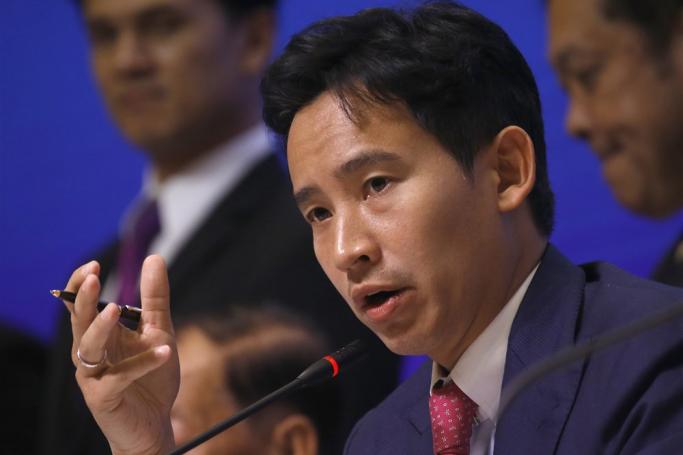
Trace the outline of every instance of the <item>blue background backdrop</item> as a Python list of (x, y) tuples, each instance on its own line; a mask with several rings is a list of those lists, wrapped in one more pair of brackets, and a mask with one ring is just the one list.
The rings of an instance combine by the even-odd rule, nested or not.
[[(62, 287), (72, 268), (116, 233), (119, 215), (137, 192), (144, 164), (142, 156), (127, 145), (112, 126), (96, 92), (88, 66), (86, 45), (80, 19), (70, 0), (4, 0), (0, 22), (0, 236), (0, 320), (48, 340), (52, 337), (55, 315), (64, 308), (47, 293), (49, 289)], [(545, 58), (546, 34), (541, 0), (471, 0), (465, 2), (503, 26), (523, 52), (536, 75), (544, 106), (551, 178), (557, 197), (557, 228), (552, 240), (577, 263), (599, 258), (610, 261), (638, 274), (646, 276), (683, 225), (682, 215), (661, 223), (632, 217), (617, 205), (600, 177), (598, 164), (586, 147), (567, 137), (562, 127), (566, 101)], [(290, 35), (310, 22), (329, 15), (348, 14), (369, 6), (398, 4), (390, 1), (348, 0), (324, 1), (282, 0), (278, 46), (280, 50)]]

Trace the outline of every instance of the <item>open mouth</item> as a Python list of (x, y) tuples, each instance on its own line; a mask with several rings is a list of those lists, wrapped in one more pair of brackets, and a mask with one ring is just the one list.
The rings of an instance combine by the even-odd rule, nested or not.
[(621, 153), (624, 149), (624, 140), (619, 138), (613, 138), (602, 141), (594, 141), (590, 144), (593, 149), (596, 153), (599, 160), (602, 162), (606, 161)]
[(365, 301), (367, 307), (372, 308), (379, 307), (385, 303), (391, 298), (399, 294), (403, 291), (400, 289), (397, 290), (387, 291), (380, 291), (375, 293), (371, 295), (366, 296)]
[(599, 154), (599, 158), (601, 162), (604, 162), (609, 160), (620, 153), (621, 149), (622, 148), (618, 148), (614, 147), (609, 149), (604, 150)]

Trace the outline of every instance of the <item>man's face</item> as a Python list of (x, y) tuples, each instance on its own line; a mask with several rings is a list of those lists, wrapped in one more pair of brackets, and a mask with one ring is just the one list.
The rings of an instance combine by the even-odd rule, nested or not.
[(569, 96), (570, 102), (566, 123), (569, 133), (588, 141), (602, 164), (603, 174), (619, 202), (633, 211), (650, 216), (666, 216), (683, 207), (683, 76), (680, 56), (677, 60), (669, 57), (680, 52), (678, 38), (674, 38), (673, 46), (661, 56), (654, 55), (643, 34), (633, 25), (627, 22), (606, 20), (600, 11), (599, 0), (551, 0), (549, 7), (550, 58)]
[[(225, 368), (225, 348), (213, 343), (200, 329), (189, 327), (178, 334), (178, 351), (181, 369), (181, 384), (178, 396), (171, 411), (171, 417), (175, 440), (177, 444), (185, 443), (219, 422), (236, 413), (239, 409), (234, 398), (227, 388)], [(267, 453), (267, 437), (257, 432), (250, 421), (241, 423), (204, 443), (190, 453), (197, 455), (251, 455)]]
[(349, 119), (335, 97), (326, 92), (296, 114), (288, 138), (288, 160), (295, 197), (301, 211), (312, 227), (315, 253), (323, 269), (359, 319), (381, 338), (392, 351), (403, 354), (427, 354), (444, 366), (460, 354), (498, 310), (491, 305), (501, 299), (497, 279), (500, 220), (496, 206), (496, 177), (486, 164), (486, 152), (477, 158), (473, 175), (469, 179), (455, 160), (437, 140), (418, 125), (404, 108), (396, 106), (368, 106), (357, 123)]
[(177, 144), (189, 149), (193, 143), (231, 127), (231, 123), (245, 114), (239, 111), (246, 101), (242, 99), (246, 80), (257, 76), (246, 70), (243, 65), (246, 35), (242, 25), (237, 22), (229, 23), (217, 0), (83, 0), (83, 11), (89, 35), (94, 72), (110, 112), (126, 137), (138, 146), (153, 153), (158, 149), (168, 149)]

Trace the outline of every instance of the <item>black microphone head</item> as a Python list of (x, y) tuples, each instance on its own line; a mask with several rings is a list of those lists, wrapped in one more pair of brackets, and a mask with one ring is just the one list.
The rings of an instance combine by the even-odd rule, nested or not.
[(366, 343), (359, 339), (357, 339), (331, 354), (330, 355), (337, 363), (340, 369), (355, 361), (363, 356), (367, 354), (368, 348)]
[(361, 340), (357, 339), (349, 344), (315, 362), (300, 374), (296, 379), (304, 385), (311, 385), (337, 376), (341, 370), (346, 368), (349, 364), (364, 356), (367, 352), (367, 344)]

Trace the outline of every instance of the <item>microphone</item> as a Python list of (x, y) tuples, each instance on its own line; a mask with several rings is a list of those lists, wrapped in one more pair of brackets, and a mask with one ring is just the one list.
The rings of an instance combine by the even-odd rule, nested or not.
[(355, 340), (339, 350), (316, 361), (302, 372), (292, 381), (259, 400), (185, 444), (172, 451), (169, 455), (178, 455), (183, 454), (245, 419), (274, 401), (289, 395), (300, 389), (318, 384), (336, 377), (343, 368), (367, 354), (367, 345), (360, 340)]
[(601, 351), (621, 342), (626, 341), (646, 331), (671, 321), (676, 318), (683, 316), (683, 302), (678, 302), (666, 309), (652, 315), (641, 318), (635, 321), (612, 330), (600, 336), (592, 338), (575, 345), (562, 349), (544, 360), (538, 362), (519, 374), (502, 392), (499, 407), (495, 417), (485, 454), (489, 454), (495, 434), (495, 425), (521, 392), (534, 382), (543, 377), (576, 361), (584, 359), (594, 353)]

